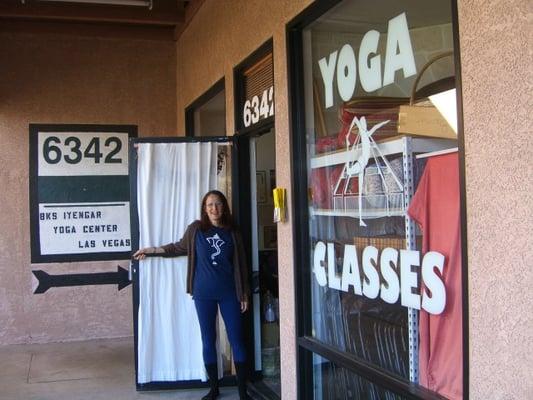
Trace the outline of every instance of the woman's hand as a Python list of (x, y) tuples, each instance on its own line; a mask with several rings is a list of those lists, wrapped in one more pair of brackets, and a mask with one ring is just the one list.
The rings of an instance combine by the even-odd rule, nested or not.
[(243, 313), (247, 311), (248, 309), (248, 301), (242, 301), (240, 302), (241, 306), (241, 313)]
[(148, 248), (143, 248), (138, 250), (133, 254), (133, 258), (136, 260), (142, 260), (146, 258), (146, 255), (151, 254), (155, 254), (160, 253), (159, 249), (161, 248), (157, 247), (146, 247)]

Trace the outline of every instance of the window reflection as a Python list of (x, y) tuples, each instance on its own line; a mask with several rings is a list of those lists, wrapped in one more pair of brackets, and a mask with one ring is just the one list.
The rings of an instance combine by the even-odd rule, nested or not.
[(344, 368), (337, 365), (315, 354), (313, 358), (314, 400), (402, 400), (405, 398), (382, 388)]
[[(440, 110), (453, 110), (455, 105), (455, 72), (450, 2), (435, 2), (378, 0), (372, 3), (360, 1), (343, 2), (303, 30), (304, 79), (306, 130), (309, 248), (308, 266), (312, 272), (310, 283), (313, 338), (356, 356), (399, 377), (421, 384), (449, 398), (462, 399), (462, 378), (461, 325), (460, 282), (455, 276), (462, 266), (454, 253), (445, 251), (458, 237), (451, 237), (441, 249), (428, 247), (428, 237), (450, 229), (441, 225), (430, 232), (427, 225), (420, 228), (410, 216), (410, 206), (419, 184), (429, 169), (438, 173), (434, 178), (449, 183), (451, 192), (460, 186), (453, 168), (427, 167), (432, 161), (417, 157), (423, 154), (452, 151), (457, 145), (456, 116)], [(321, 380), (315, 391), (316, 398), (396, 398), (329, 362), (315, 360), (315, 383)], [(426, 269), (426, 278), (422, 273), (422, 263), (426, 252), (441, 251), (445, 264)], [(446, 294), (447, 308), (443, 308), (444, 300), (432, 307), (427, 300), (442, 293)], [(440, 335), (447, 338), (448, 349), (438, 348), (434, 338)], [(450, 209), (459, 210), (459, 198), (450, 197)], [(428, 361), (427, 356), (431, 350), (444, 363)], [(444, 109), (439, 103), (439, 93), (447, 94)], [(455, 320), (453, 328), (446, 328), (441, 321)], [(454, 354), (453, 359), (441, 356), (446, 353)]]

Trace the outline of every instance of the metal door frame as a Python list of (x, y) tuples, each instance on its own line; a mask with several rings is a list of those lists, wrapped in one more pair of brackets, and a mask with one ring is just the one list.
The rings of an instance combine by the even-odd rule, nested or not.
[[(131, 138), (129, 144), (129, 166), (130, 188), (130, 206), (131, 238), (132, 254), (139, 246), (139, 227), (137, 194), (137, 156), (136, 145), (142, 143), (192, 143), (201, 142), (234, 143), (233, 138), (224, 136), (202, 137), (190, 137), (183, 136), (179, 137), (151, 137)], [(135, 382), (137, 391), (171, 390), (180, 389), (201, 388), (209, 386), (208, 382), (203, 382), (199, 380), (175, 381), (157, 381), (141, 384), (138, 383), (138, 322), (139, 300), (139, 262), (132, 258), (130, 264), (130, 278), (132, 282), (134, 346), (135, 360)], [(232, 201), (236, 194), (235, 190), (236, 182), (236, 171), (234, 167), (234, 155), (235, 151), (232, 151)], [(220, 381), (220, 386), (231, 386), (235, 385), (235, 377), (231, 376), (229, 377), (223, 377)]]

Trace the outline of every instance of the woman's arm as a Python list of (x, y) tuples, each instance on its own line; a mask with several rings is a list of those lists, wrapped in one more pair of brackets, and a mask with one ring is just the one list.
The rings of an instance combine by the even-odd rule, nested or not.
[(172, 243), (167, 244), (160, 247), (163, 253), (167, 256), (183, 256), (188, 254), (189, 241), (192, 240), (193, 230), (193, 225), (196, 223), (191, 223), (187, 228), (182, 238), (178, 242)]
[(161, 255), (165, 253), (164, 249), (161, 247), (146, 247), (148, 248), (143, 248), (138, 250), (133, 254), (133, 258), (137, 260), (141, 260), (146, 258), (147, 256), (156, 255)]
[(143, 248), (134, 253), (133, 257), (137, 260), (141, 260), (149, 256), (156, 256), (171, 257), (182, 256), (187, 255), (188, 251), (188, 245), (190, 240), (192, 240), (193, 231), (195, 223), (188, 226), (181, 240), (177, 242), (155, 247)]

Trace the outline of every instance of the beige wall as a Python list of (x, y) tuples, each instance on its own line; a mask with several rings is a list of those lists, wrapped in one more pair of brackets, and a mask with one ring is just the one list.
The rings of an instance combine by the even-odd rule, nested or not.
[(11, 26), (3, 25), (0, 31), (0, 178), (2, 201), (0, 244), (0, 344), (57, 341), (132, 335), (131, 287), (118, 292), (116, 286), (91, 286), (72, 288), (57, 288), (40, 295), (32, 295), (32, 269), (42, 269), (52, 274), (109, 271), (116, 271), (117, 264), (127, 268), (128, 262), (97, 262), (30, 265), (29, 176), (29, 123), (137, 124), (141, 135), (167, 135), (176, 133), (175, 92), (175, 42), (161, 38), (141, 39), (151, 36), (150, 32), (124, 29), (114, 33), (108, 28), (76, 27), (70, 31), (63, 25), (59, 34), (50, 26), (20, 24)]
[(531, 2), (518, 0), (496, 1), (492, 2), (464, 0), (459, 2), (459, 20), (461, 47), (466, 163), (470, 321), (470, 386), (472, 399), (533, 399), (531, 368), (533, 364), (533, 297), (531, 289), (533, 285), (532, 219), (532, 166), (533, 142), (531, 138), (532, 70), (533, 58), (532, 54), (533, 31)]

